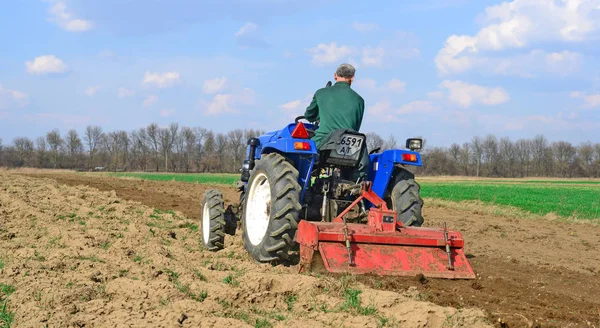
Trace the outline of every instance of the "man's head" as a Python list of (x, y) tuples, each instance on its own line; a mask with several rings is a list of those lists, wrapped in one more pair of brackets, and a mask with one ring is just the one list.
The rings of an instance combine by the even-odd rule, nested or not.
[(349, 84), (351, 84), (354, 78), (355, 73), (355, 69), (352, 65), (345, 63), (340, 65), (339, 65), (335, 73), (334, 74), (334, 78), (336, 82), (346, 82)]

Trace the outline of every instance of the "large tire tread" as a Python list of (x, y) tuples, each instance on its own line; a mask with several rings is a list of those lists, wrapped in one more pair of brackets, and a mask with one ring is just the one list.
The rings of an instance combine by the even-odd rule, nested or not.
[(388, 199), (386, 199), (389, 207), (393, 208), (397, 212), (398, 220), (402, 222), (404, 226), (415, 226), (419, 227), (424, 223), (424, 219), (422, 215), (423, 200), (420, 196), (420, 185), (416, 182), (412, 173), (404, 169), (396, 169), (394, 179), (390, 180), (391, 185), (388, 190), (391, 188)]
[(202, 230), (203, 246), (210, 251), (217, 251), (224, 248), (225, 228), (226, 224), (225, 219), (225, 215), (223, 195), (220, 191), (211, 189), (205, 192), (202, 204), (201, 218), (204, 213), (204, 206), (208, 206), (209, 210), (210, 226), (209, 240), (204, 240), (204, 233)]
[[(301, 189), (297, 181), (298, 177), (298, 171), (287, 161), (280, 154), (274, 153), (263, 155), (261, 159), (257, 160), (250, 179), (249, 184), (250, 186), (256, 171), (261, 171), (266, 174), (271, 186), (271, 216), (268, 228), (263, 241), (255, 247), (249, 241), (244, 228), (243, 236), (245, 247), (258, 262), (264, 262), (285, 261), (289, 260), (289, 250), (296, 245), (293, 239), (298, 225), (298, 219), (301, 208), (299, 197)], [(247, 211), (245, 210), (246, 204), (244, 204), (244, 216)], [(243, 227), (247, 225), (244, 218)], [(246, 195), (246, 202), (248, 199), (248, 195)]]

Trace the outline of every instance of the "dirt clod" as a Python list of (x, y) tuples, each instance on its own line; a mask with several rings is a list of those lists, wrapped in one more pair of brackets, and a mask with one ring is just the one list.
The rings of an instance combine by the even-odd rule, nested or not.
[(180, 325), (182, 325), (185, 320), (189, 318), (188, 317), (185, 313), (182, 313), (179, 319), (177, 320)]

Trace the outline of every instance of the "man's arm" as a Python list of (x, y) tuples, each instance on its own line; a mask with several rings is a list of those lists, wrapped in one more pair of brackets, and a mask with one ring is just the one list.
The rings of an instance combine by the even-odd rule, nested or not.
[(304, 115), (306, 120), (310, 121), (308, 122), (313, 122), (317, 121), (319, 112), (319, 110), (316, 99), (316, 93), (315, 93), (310, 104), (309, 105), (306, 109)]
[(360, 131), (360, 127), (361, 127), (364, 114), (364, 100), (361, 96), (359, 99), (359, 104), (358, 108), (359, 108), (357, 115), (358, 113), (358, 127), (357, 131)]

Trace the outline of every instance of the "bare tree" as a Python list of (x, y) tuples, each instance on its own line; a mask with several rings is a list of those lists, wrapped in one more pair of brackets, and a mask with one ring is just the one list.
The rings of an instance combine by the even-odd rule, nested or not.
[(195, 127), (194, 130), (196, 137), (196, 143), (194, 147), (194, 151), (193, 160), (196, 166), (198, 173), (201, 169), (202, 164), (204, 149), (204, 143), (207, 135), (209, 131), (205, 128), (199, 127)]
[(168, 172), (168, 159), (172, 151), (173, 145), (178, 134), (179, 125), (176, 123), (171, 123), (168, 128), (158, 128), (158, 136), (161, 150), (164, 157), (165, 171)]
[[(245, 156), (248, 138), (261, 136), (265, 132), (258, 129), (238, 129), (216, 133), (206, 128), (181, 126), (174, 122), (164, 129), (154, 123), (130, 132), (119, 130), (103, 133), (99, 126), (86, 126), (83, 142), (75, 129), (70, 129), (62, 139), (57, 128), (33, 140), (26, 137), (13, 138), (12, 145), (2, 145), (0, 139), (0, 164), (11, 167), (30, 166), (38, 167), (73, 168), (87, 162), (90, 167), (94, 162), (114, 170), (147, 169), (154, 168), (158, 171), (189, 172), (194, 170), (198, 172), (236, 172)], [(549, 142), (542, 134), (530, 139), (520, 139), (513, 142), (507, 137), (499, 138), (488, 133), (484, 138), (476, 136), (461, 145), (454, 143), (447, 147), (423, 147), (421, 153), (424, 164), (422, 168), (414, 168), (417, 174), (455, 174), (483, 176), (512, 177), (542, 176), (579, 177), (600, 177), (600, 143), (584, 142), (576, 146), (567, 141)], [(369, 151), (379, 147), (383, 149), (398, 148), (396, 136), (391, 134), (386, 141), (375, 132), (369, 132), (368, 142)]]
[(146, 131), (144, 128), (140, 128), (140, 129), (132, 131), (130, 139), (132, 144), (132, 155), (134, 158), (134, 160), (138, 167), (145, 171), (147, 170), (148, 158), (150, 150), (146, 141), (148, 139), (146, 135)]
[(531, 152), (532, 147), (530, 140), (521, 139), (516, 142), (517, 154), (521, 167), (521, 177), (529, 176), (530, 172)]
[(34, 150), (33, 142), (29, 138), (25, 137), (18, 137), (13, 140), (14, 146), (18, 156), (18, 164), (16, 165), (23, 166), (29, 164)]
[(157, 124), (156, 123), (152, 123), (146, 127), (146, 133), (145, 135), (147, 139), (147, 141), (146, 141), (150, 146), (154, 153), (154, 156), (156, 168), (157, 173), (159, 170), (159, 158), (158, 160), (159, 152), (159, 138), (158, 134), (159, 128)]
[(397, 147), (397, 141), (395, 137), (391, 134), (388, 138), (384, 143), (382, 149), (383, 150), (396, 149)]
[(385, 141), (377, 133), (373, 132), (368, 132), (370, 133), (366, 133), (367, 148), (369, 152), (378, 148), (383, 148)]
[(203, 153), (202, 151), (203, 158), (203, 162), (205, 166), (206, 171), (210, 172), (215, 165), (215, 160), (216, 148), (216, 142), (214, 137), (214, 133), (212, 131), (208, 131), (205, 137), (205, 140), (203, 146)]
[(46, 134), (46, 140), (50, 148), (51, 154), (51, 160), (53, 168), (56, 168), (59, 158), (60, 152), (64, 144), (64, 140), (61, 137), (58, 129), (54, 129)]
[(471, 154), (471, 148), (469, 144), (470, 143), (464, 143), (460, 150), (460, 155), (459, 157), (460, 161), (460, 165), (465, 176), (469, 176), (469, 166)]
[(510, 176), (515, 177), (516, 169), (517, 155), (517, 150), (515, 146), (509, 138), (505, 137), (500, 139), (499, 148), (498, 161), (499, 163), (498, 168), (502, 176)]
[(577, 157), (585, 171), (585, 175), (590, 177), (593, 176), (594, 151), (594, 147), (592, 143), (588, 141), (580, 144), (577, 149)]
[(99, 142), (102, 135), (102, 131), (101, 127), (88, 125), (85, 130), (85, 140), (87, 144), (88, 148), (89, 155), (90, 157), (88, 163), (88, 169), (89, 169), (96, 153), (97, 146)]
[(246, 148), (246, 143), (244, 139), (244, 131), (240, 129), (236, 129), (228, 132), (227, 137), (229, 142), (231, 146), (232, 154), (232, 158), (233, 162), (232, 169), (233, 172), (242, 165), (242, 158), (244, 155), (244, 151)]
[(471, 142), (473, 159), (474, 159), (476, 167), (476, 176), (479, 177), (480, 175), (480, 168), (482, 160), (483, 154), (483, 147), (482, 142), (480, 137), (476, 136), (477, 137), (473, 137)]
[(561, 177), (566, 177), (571, 175), (571, 166), (575, 163), (576, 149), (568, 142), (560, 141), (552, 144), (553, 151), (554, 157), (554, 167), (556, 170), (556, 174)]
[(77, 165), (79, 157), (83, 151), (83, 144), (76, 130), (74, 129), (70, 129), (67, 134), (66, 138), (66, 145), (68, 152), (69, 159), (71, 169)]
[(217, 133), (215, 141), (216, 149), (216, 153), (219, 160), (218, 164), (218, 168), (221, 172), (225, 167), (224, 163), (224, 159), (227, 151), (228, 144), (228, 140), (225, 134), (221, 133)]
[(488, 176), (499, 176), (498, 167), (498, 143), (497, 138), (493, 135), (490, 134), (485, 137), (482, 144), (483, 156), (483, 160), (487, 167), (488, 172)]

